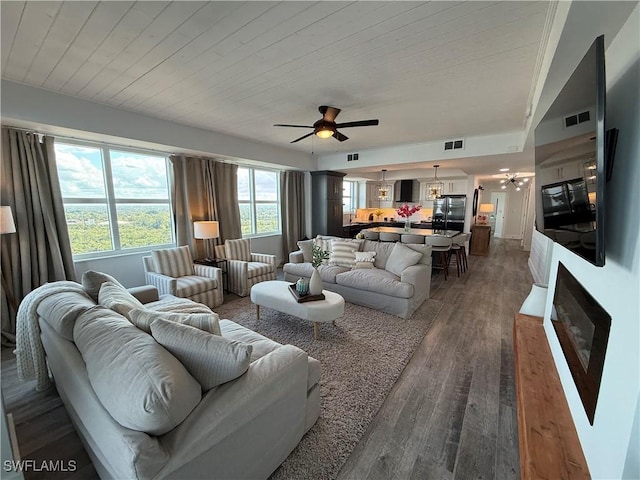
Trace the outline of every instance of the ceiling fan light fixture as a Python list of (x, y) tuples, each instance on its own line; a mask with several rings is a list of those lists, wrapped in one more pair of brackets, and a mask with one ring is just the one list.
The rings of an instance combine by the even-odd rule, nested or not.
[(329, 138), (334, 135), (334, 132), (333, 131), (329, 129), (324, 128), (322, 129), (317, 131), (316, 134), (319, 137), (324, 139)]

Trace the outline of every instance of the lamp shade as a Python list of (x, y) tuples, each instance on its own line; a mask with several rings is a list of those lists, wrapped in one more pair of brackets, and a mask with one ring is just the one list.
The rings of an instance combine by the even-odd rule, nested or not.
[(479, 211), (481, 213), (492, 213), (494, 210), (494, 205), (490, 203), (482, 203), (484, 204), (480, 204)]
[(11, 208), (10, 206), (0, 206), (0, 234), (5, 234), (12, 233), (16, 232), (16, 230)]
[(194, 224), (194, 238), (199, 239), (204, 239), (219, 238), (219, 226), (217, 221), (195, 221)]

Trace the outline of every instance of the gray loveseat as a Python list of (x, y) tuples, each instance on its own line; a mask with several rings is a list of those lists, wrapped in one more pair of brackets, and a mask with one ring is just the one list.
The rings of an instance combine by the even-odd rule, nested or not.
[[(47, 362), (54, 379), (55, 385), (97, 471), (102, 478), (134, 479), (189, 478), (240, 478), (266, 479), (286, 458), (318, 418), (320, 406), (319, 384), (320, 364), (296, 346), (279, 344), (229, 320), (219, 320), (222, 337), (252, 345), (248, 370), (235, 379), (204, 392), (177, 360), (148, 334), (114, 311), (98, 304), (73, 282), (55, 282), (44, 286), (40, 297), (37, 289), (29, 302), (35, 307)], [(139, 342), (128, 354), (143, 364), (151, 376), (157, 370), (172, 373), (152, 380), (159, 388), (133, 398), (117, 398), (127, 415), (136, 409), (157, 408), (158, 396), (166, 403), (162, 408), (169, 412), (187, 409), (185, 418), (167, 431), (148, 433), (123, 426), (105, 406), (104, 391), (94, 387), (96, 381), (108, 379), (107, 386), (131, 383), (127, 392), (139, 393), (140, 388), (131, 381), (127, 368), (122, 368), (122, 355), (107, 364), (88, 357), (114, 349), (125, 351), (129, 342)], [(189, 300), (168, 296), (159, 299), (154, 286), (136, 292), (136, 297), (144, 297), (146, 309), (187, 312), (191, 305), (206, 308)], [(89, 334), (84, 330), (102, 325), (99, 334), (92, 333), (94, 347), (90, 352), (78, 342)], [(56, 283), (62, 284), (58, 291), (55, 287)]]
[[(391, 258), (400, 258), (392, 253), (397, 243), (362, 240), (359, 246), (361, 252), (376, 252), (374, 266), (376, 268), (362, 269), (331, 265), (319, 265), (318, 271), (323, 281), (323, 288), (340, 294), (348, 302), (392, 314), (404, 318), (410, 317), (421, 304), (429, 297), (430, 291), (432, 259), (431, 258), (431, 245), (398, 244), (423, 254), (418, 262), (399, 271), (387, 262)], [(284, 280), (295, 283), (299, 278), (310, 278), (313, 270), (308, 252), (299, 251), (290, 253), (288, 262), (283, 266)], [(325, 243), (334, 239), (345, 240), (337, 237), (319, 236)]]

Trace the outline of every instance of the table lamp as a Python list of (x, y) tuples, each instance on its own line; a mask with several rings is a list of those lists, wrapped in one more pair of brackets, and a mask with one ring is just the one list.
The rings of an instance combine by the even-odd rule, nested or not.
[[(11, 208), (10, 206), (0, 206), (0, 234), (6, 234), (15, 233), (16, 229)], [(4, 271), (2, 271), (1, 274), (2, 286), (5, 292), (9, 304), (17, 314), (17, 305), (11, 284)]]
[(478, 221), (479, 224), (486, 225), (487, 223), (487, 216), (494, 211), (494, 205), (490, 203), (482, 203), (484, 204), (480, 204), (479, 210)]
[(207, 240), (215, 238), (219, 238), (219, 225), (217, 221), (195, 221), (194, 224), (194, 239), (201, 239), (205, 240), (205, 244), (206, 248), (207, 256), (206, 260), (208, 261), (212, 260), (213, 256), (211, 252), (210, 244)]

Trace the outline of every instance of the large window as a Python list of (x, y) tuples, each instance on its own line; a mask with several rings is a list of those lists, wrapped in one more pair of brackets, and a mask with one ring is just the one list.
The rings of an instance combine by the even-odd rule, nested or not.
[(56, 160), (72, 251), (76, 258), (85, 258), (109, 255), (117, 251), (145, 250), (149, 247), (169, 246), (174, 243), (167, 175), (167, 157), (107, 146), (61, 141), (55, 141)]
[(279, 173), (275, 171), (262, 170), (239, 167), (237, 173), (238, 193), (242, 232), (243, 236), (275, 234), (280, 234), (280, 206)]
[(350, 181), (343, 181), (343, 212), (348, 213), (355, 213), (357, 208), (357, 183)]

